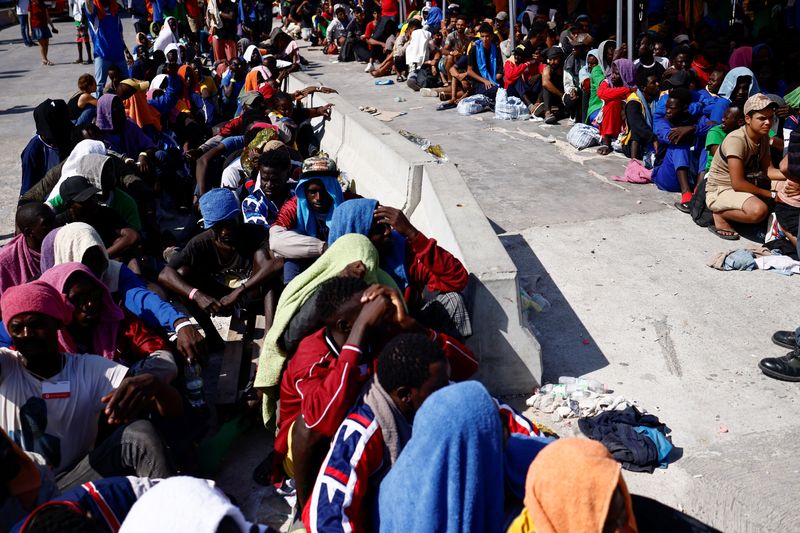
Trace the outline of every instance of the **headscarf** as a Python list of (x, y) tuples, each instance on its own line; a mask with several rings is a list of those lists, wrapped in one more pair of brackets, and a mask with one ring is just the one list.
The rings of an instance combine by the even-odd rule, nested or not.
[(162, 130), (161, 117), (161, 113), (148, 103), (148, 96), (147, 92), (137, 91), (132, 96), (123, 102), (127, 116), (142, 129), (149, 125), (159, 132)]
[(40, 260), (40, 253), (28, 247), (24, 234), (18, 234), (0, 249), (0, 298), (7, 289), (24, 283), (35, 278), (41, 273)]
[(557, 46), (552, 46), (545, 51), (545, 56), (547, 60), (552, 59), (559, 58), (559, 57), (563, 59), (565, 56), (565, 52), (561, 47)]
[(240, 47), (242, 51), (244, 51), (248, 49), (253, 43), (250, 39), (245, 37), (238, 40), (237, 43), (238, 47)]
[(297, 224), (296, 229), (301, 233), (308, 236), (316, 237), (318, 234), (317, 221), (317, 217), (311, 209), (306, 199), (305, 188), (310, 181), (317, 180), (321, 182), (332, 199), (332, 204), (327, 214), (324, 214), (325, 221), (329, 223), (336, 209), (344, 200), (341, 186), (335, 176), (316, 176), (301, 177), (295, 189), (295, 194), (297, 198)]
[(115, 99), (118, 98), (115, 94), (103, 94), (97, 101), (97, 112), (95, 120), (95, 125), (102, 131), (108, 132), (114, 130), (112, 115), (112, 106)]
[[(636, 70), (633, 61), (625, 58), (621, 58), (613, 61), (612, 64), (617, 66), (621, 78), (624, 86), (630, 88), (636, 88)], [(606, 79), (607, 79), (610, 87), (611, 85), (611, 73), (610, 71)]]
[(278, 139), (277, 127), (270, 125), (266, 125), (266, 127), (257, 133), (254, 139), (246, 146), (241, 155), (241, 161), (242, 167), (248, 175), (255, 169), (257, 161), (266, 146), (272, 142), (277, 142), (284, 146)]
[(262, 409), (264, 424), (268, 425), (274, 419), (281, 373), (288, 355), (280, 348), (278, 342), (294, 316), (315, 292), (322, 283), (338, 276), (349, 264), (360, 260), (366, 267), (365, 281), (369, 284), (379, 283), (397, 289), (396, 285), (392, 278), (380, 269), (378, 252), (368, 239), (362, 235), (350, 234), (340, 238), (319, 257), (314, 263), (290, 282), (283, 290), (275, 313), (273, 323), (264, 340), (260, 354), (254, 386), (264, 390)]
[(155, 91), (160, 90), (164, 90), (163, 84), (168, 81), (169, 77), (165, 74), (160, 74), (155, 76), (151, 82), (148, 90), (146, 94), (148, 100), (153, 100)]
[[(329, 229), (328, 246), (332, 245), (336, 240), (346, 234), (357, 233), (368, 237), (374, 220), (374, 212), (379, 204), (377, 200), (364, 198), (345, 201), (336, 209), (332, 218)], [(391, 253), (381, 257), (380, 262), (381, 269), (388, 273), (403, 291), (408, 285), (408, 279), (405, 262), (406, 258), (406, 239), (396, 231), (392, 230), (390, 237), (392, 245)]]
[(33, 114), (37, 134), (47, 143), (57, 148), (61, 160), (64, 160), (69, 154), (71, 146), (71, 134), (74, 127), (69, 117), (69, 111), (66, 103), (62, 100), (56, 100), (46, 99), (34, 109)]
[(122, 265), (119, 261), (109, 259), (107, 251), (100, 237), (93, 227), (85, 223), (79, 222), (73, 222), (51, 231), (45, 238), (42, 245), (41, 258), (41, 270), (44, 272), (56, 265), (73, 262), (81, 262), (87, 250), (96, 246), (100, 249), (108, 262), (107, 267), (101, 278), (112, 294), (118, 290), (120, 272)]
[(186, 476), (176, 476), (159, 482), (138, 499), (131, 508), (119, 529), (119, 533), (140, 533), (144, 531), (165, 531), (203, 533), (214, 533), (219, 530), (219, 526), (223, 518), (230, 517), (242, 533), (259, 529), (246, 521), (240, 509), (235, 506), (221, 490), (215, 488), (213, 481)]
[(537, 533), (551, 533), (573, 531), (602, 531), (607, 518), (613, 493), (619, 487), (623, 494), (628, 518), (624, 533), (635, 533), (637, 529), (630, 496), (621, 473), (620, 464), (614, 460), (604, 445), (596, 441), (577, 438), (565, 438), (552, 443), (539, 452), (528, 471), (526, 486), (525, 506), (531, 517)]
[(415, 415), (412, 435), (393, 467), (381, 483), (379, 497), (380, 530), (387, 533), (417, 531), (458, 532), (499, 531), (502, 526), (504, 514), (503, 433), (497, 406), (482, 384), (474, 380), (447, 386), (429, 396)]
[(231, 190), (224, 188), (216, 188), (209, 191), (202, 196), (199, 201), (199, 205), (204, 224), (204, 229), (210, 229), (217, 223), (238, 218), (240, 207), (237, 195)]
[(261, 58), (261, 54), (259, 50), (256, 46), (252, 44), (246, 48), (244, 52), (243, 57), (247, 65), (249, 66), (253, 58), (252, 56), (254, 52), (258, 54), (260, 60)]
[(753, 50), (750, 46), (743, 46), (735, 49), (731, 55), (728, 62), (731, 69), (742, 67), (750, 68), (752, 66)]
[(178, 38), (173, 32), (169, 24), (169, 19), (176, 20), (174, 17), (169, 16), (165, 19), (158, 36), (153, 44), (153, 48), (157, 50), (166, 50), (169, 45), (178, 43)]
[(73, 307), (59, 292), (50, 285), (40, 280), (36, 280), (25, 284), (12, 287), (5, 291), (0, 306), (3, 319), (6, 324), (17, 315), (25, 313), (37, 313), (52, 317), (64, 325), (71, 323)]
[(179, 47), (176, 43), (172, 43), (168, 45), (165, 47), (164, 52), (165, 57), (170, 51), (175, 51), (177, 55), (177, 59), (176, 63), (179, 65), (183, 64), (183, 62)]
[(95, 187), (105, 194), (116, 186), (116, 174), (113, 173), (113, 167), (108, 167), (111, 169), (107, 175), (114, 178), (111, 182), (107, 181), (103, 182), (103, 173), (106, 168), (106, 165), (113, 164), (110, 156), (93, 153), (87, 153), (78, 160), (76, 165), (71, 173), (63, 173), (56, 184), (50, 192), (46, 200), (52, 207), (58, 207), (59, 203), (54, 203), (53, 200), (60, 196), (60, 190), (63, 183), (69, 178), (75, 176), (83, 176)]
[[(81, 141), (75, 146), (62, 166), (60, 182), (68, 177), (79, 175), (78, 170), (78, 166), (83, 157), (92, 154), (107, 155), (107, 149), (105, 144), (101, 141), (90, 139), (86, 139)], [(51, 193), (48, 200), (54, 196), (56, 191), (57, 185)]]
[(176, 105), (176, 109), (180, 112), (190, 112), (192, 107), (191, 98), (191, 93), (199, 93), (199, 84), (197, 79), (191, 86), (188, 82), (187, 79), (191, 66), (187, 64), (185, 64), (178, 68), (178, 75), (182, 81), (183, 91), (181, 97)]
[(611, 68), (611, 64), (605, 64), (605, 55), (606, 49), (610, 46), (616, 46), (616, 42), (613, 40), (606, 40), (601, 42), (597, 49), (597, 53), (598, 65), (603, 71), (606, 76), (610, 75)]
[(591, 77), (591, 73), (588, 66), (588, 60), (589, 56), (593, 56), (597, 59), (599, 64), (599, 49), (593, 49), (588, 52), (586, 56), (586, 60), (583, 66), (579, 72), (579, 83), (582, 84), (585, 79), (589, 79)]
[[(65, 289), (69, 280), (77, 272), (81, 272), (100, 288), (102, 293), (99, 320), (93, 333), (93, 352), (108, 359), (114, 359), (116, 354), (117, 338), (120, 326), (124, 318), (124, 311), (115, 304), (106, 285), (95, 276), (87, 266), (77, 262), (70, 262), (55, 266), (42, 274), (41, 281), (46, 282), (60, 292), (66, 297)], [(65, 329), (58, 332), (60, 348), (64, 351), (75, 354), (77, 349), (74, 341)]]
[(430, 31), (440, 31), (441, 23), (443, 19), (443, 15), (442, 10), (438, 7), (432, 7), (429, 11), (425, 23)]
[(745, 67), (737, 67), (728, 72), (725, 77), (718, 93), (719, 96), (730, 99), (732, 94), (738, 83), (738, 79), (742, 77), (750, 77), (751, 79), (750, 90), (749, 88), (748, 96), (756, 95), (760, 91), (756, 77), (750, 69)]

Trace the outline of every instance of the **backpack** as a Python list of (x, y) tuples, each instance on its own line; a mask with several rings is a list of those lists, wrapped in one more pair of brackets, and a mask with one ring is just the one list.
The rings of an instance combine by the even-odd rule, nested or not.
[(708, 227), (713, 225), (713, 216), (712, 211), (706, 206), (706, 187), (707, 179), (704, 177), (697, 185), (691, 200), (689, 203), (690, 213), (694, 222), (701, 227)]
[(417, 84), (423, 88), (432, 88), (441, 87), (442, 84), (439, 78), (433, 74), (432, 69), (430, 65), (424, 65), (417, 70), (416, 75)]

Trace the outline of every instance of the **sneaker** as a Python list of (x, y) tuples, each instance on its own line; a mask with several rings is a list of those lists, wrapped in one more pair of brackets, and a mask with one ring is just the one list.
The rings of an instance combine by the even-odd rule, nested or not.
[(421, 88), (417, 81), (416, 77), (409, 77), (406, 82), (407, 86), (413, 90), (416, 91), (420, 91)]
[(783, 229), (778, 222), (776, 214), (773, 212), (768, 219), (767, 230), (764, 242), (765, 244), (779, 239), (785, 238), (785, 233)]
[(557, 124), (559, 120), (557, 115), (552, 113), (547, 113), (545, 120), (545, 123), (549, 125), (553, 125)]
[(364, 70), (365, 73), (370, 73), (375, 70), (375, 65), (372, 63), (368, 63)]
[(420, 91), (421, 96), (428, 97), (437, 97), (440, 95), (439, 94), (438, 90), (431, 88), (422, 88)]

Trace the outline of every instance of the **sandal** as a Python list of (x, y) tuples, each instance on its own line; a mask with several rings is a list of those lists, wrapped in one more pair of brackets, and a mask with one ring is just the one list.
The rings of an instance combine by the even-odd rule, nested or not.
[(73, 60), (73, 64), (85, 64), (83, 60), (82, 59), (78, 59), (74, 61)]
[(452, 109), (457, 107), (457, 104), (456, 104), (452, 102), (445, 102), (436, 107), (436, 111), (440, 111)]
[(684, 213), (690, 213), (691, 209), (689, 202), (682, 202), (678, 201), (674, 203), (674, 205), (678, 210)]
[(610, 154), (612, 150), (609, 146), (605, 145), (604, 145), (597, 149), (597, 153), (601, 155), (606, 155)]
[(726, 229), (719, 229), (712, 225), (708, 226), (708, 230), (721, 239), (733, 241), (734, 240), (739, 240), (740, 237), (738, 233), (732, 230)]

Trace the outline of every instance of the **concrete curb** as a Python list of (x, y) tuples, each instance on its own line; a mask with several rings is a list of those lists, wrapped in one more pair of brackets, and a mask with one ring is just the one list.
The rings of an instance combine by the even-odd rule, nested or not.
[[(455, 166), (449, 163), (441, 163), (378, 120), (360, 111), (340, 94), (317, 94), (306, 100), (306, 105), (334, 104), (330, 121), (314, 125), (324, 129), (322, 147), (356, 183), (357, 193), (375, 198), (388, 205), (400, 206), (420, 231), (433, 238), (462, 261), (470, 273), (470, 283), (466, 294), (474, 333), (467, 343), (479, 357), (481, 364), (477, 377), (496, 395), (527, 394), (540, 383), (542, 374), (541, 347), (526, 325), (520, 308), (517, 270)], [(316, 80), (303, 73), (294, 73), (288, 79), (288, 90), (292, 91), (317, 84)]]

